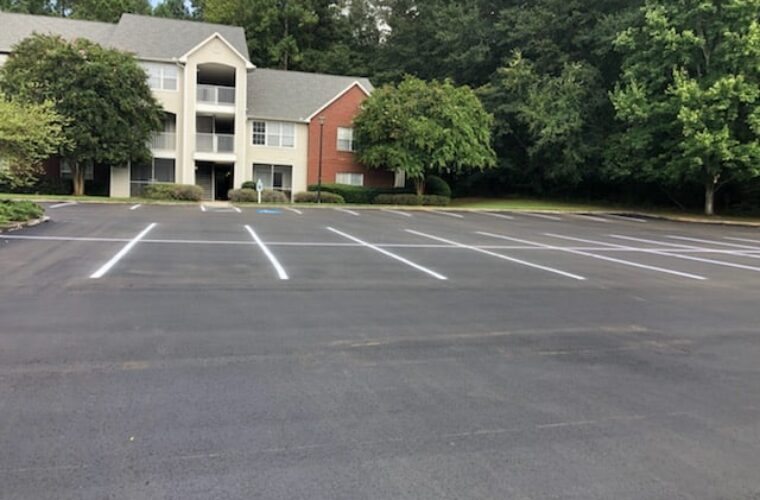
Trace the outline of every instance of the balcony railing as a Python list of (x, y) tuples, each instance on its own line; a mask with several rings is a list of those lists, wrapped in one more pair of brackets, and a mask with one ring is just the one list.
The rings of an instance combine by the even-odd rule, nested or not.
[(235, 103), (235, 87), (230, 87), (200, 84), (197, 87), (197, 101), (203, 103), (227, 106), (233, 106)]
[(196, 136), (196, 152), (217, 153), (234, 153), (234, 134), (229, 134), (197, 133)]
[(150, 149), (155, 150), (175, 150), (176, 146), (176, 134), (173, 132), (155, 132), (151, 138), (149, 145)]

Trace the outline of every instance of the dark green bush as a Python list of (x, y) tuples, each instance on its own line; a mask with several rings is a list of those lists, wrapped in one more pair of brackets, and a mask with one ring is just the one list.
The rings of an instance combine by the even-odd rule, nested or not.
[(373, 202), (374, 204), (395, 205), (422, 205), (422, 197), (415, 194), (380, 194), (374, 198)]
[(435, 195), (427, 195), (419, 196), (415, 194), (380, 194), (374, 200), (374, 204), (395, 205), (418, 206), (422, 205), (427, 206), (445, 206), (449, 204), (451, 198)]
[(27, 201), (20, 201), (0, 200), (0, 224), (5, 224), (9, 222), (21, 222), (41, 217), (44, 213), (44, 209), (39, 205), (33, 202)]
[[(241, 188), (243, 189), (231, 190), (228, 193), (229, 199), (234, 202), (258, 202), (258, 194), (255, 189), (245, 188)], [(261, 199), (262, 203), (287, 203), (290, 201), (284, 192), (272, 190), (263, 190), (261, 194)]]
[(425, 206), (447, 206), (450, 202), (450, 198), (445, 196), (435, 195), (424, 195), (421, 203)]
[[(307, 192), (300, 192), (295, 194), (294, 199), (296, 203), (317, 203), (317, 193), (312, 191)], [(330, 192), (321, 192), (321, 202), (326, 203), (341, 204), (345, 203), (345, 199), (340, 195)]]
[[(396, 194), (407, 193), (410, 191), (405, 188), (379, 188), (359, 186), (355, 186), (340, 184), (322, 184), (322, 192), (328, 192), (337, 194), (344, 198), (346, 203), (359, 204), (371, 204), (376, 196), (383, 194)], [(310, 185), (308, 188), (309, 191), (317, 191), (317, 185)]]
[(452, 191), (449, 185), (446, 181), (441, 178), (437, 176), (432, 175), (425, 178), (425, 194), (429, 195), (440, 196), (448, 198), (451, 198)]
[(148, 199), (165, 200), (200, 201), (203, 196), (203, 191), (200, 186), (183, 184), (161, 183), (148, 184), (144, 187), (143, 196)]
[(250, 189), (255, 191), (256, 189), (256, 182), (254, 181), (244, 181), (241, 187), (243, 189)]

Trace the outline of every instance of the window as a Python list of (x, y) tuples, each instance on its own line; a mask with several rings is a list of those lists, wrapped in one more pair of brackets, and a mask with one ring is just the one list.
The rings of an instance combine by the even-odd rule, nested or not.
[[(72, 179), (72, 172), (71, 167), (68, 160), (62, 159), (60, 163), (60, 177), (63, 179)], [(85, 166), (84, 179), (87, 180), (94, 180), (94, 164), (90, 163)]]
[(141, 196), (146, 185), (157, 182), (164, 182), (173, 183), (175, 180), (175, 159), (155, 158), (150, 163), (142, 164), (132, 164), (130, 170), (130, 192), (131, 196)]
[(360, 173), (336, 173), (336, 184), (343, 184), (355, 186), (364, 186), (364, 174)]
[(295, 147), (295, 125), (292, 123), (267, 121), (255, 121), (252, 123), (253, 131), (253, 135), (252, 139), (254, 145), (264, 145), (272, 147), (282, 147), (291, 148)]
[(177, 84), (178, 80), (177, 73), (177, 68), (175, 65), (154, 63), (142, 63), (143, 67), (148, 75), (148, 82), (151, 89), (156, 90), (177, 90)]
[(253, 164), (253, 182), (261, 181), (265, 189), (270, 189), (284, 192), (289, 198), (292, 190), (292, 166), (286, 165)]
[(337, 149), (340, 151), (353, 152), (354, 150), (353, 128), (338, 127), (337, 132)]

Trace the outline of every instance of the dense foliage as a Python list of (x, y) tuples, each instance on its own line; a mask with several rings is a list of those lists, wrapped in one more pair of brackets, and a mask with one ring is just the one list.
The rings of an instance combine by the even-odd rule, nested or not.
[(168, 183), (153, 183), (145, 185), (143, 195), (146, 199), (163, 200), (186, 201), (200, 201), (203, 197), (203, 189), (199, 186), (195, 185)]
[(148, 86), (144, 71), (131, 55), (102, 47), (85, 39), (66, 41), (60, 37), (47, 35), (32, 35), (15, 46), (12, 54), (0, 70), (0, 87), (6, 94), (19, 102), (41, 105), (51, 101), (55, 111), (66, 120), (63, 129), (64, 142), (59, 150), (61, 157), (67, 160), (71, 167), (75, 195), (84, 195), (84, 172), (86, 165), (122, 165), (151, 157), (146, 144), (152, 132), (160, 128), (163, 113)]
[[(756, 115), (759, 0), (191, 0), (165, 0), (154, 9), (155, 15), (223, 22), (244, 26), (247, 30), (250, 56), (258, 66), (370, 76), (376, 85), (397, 84), (407, 75), (472, 87), (494, 119), (493, 135), (498, 167), (481, 173), (443, 174), (458, 194), (544, 194), (598, 197), (629, 197), (642, 201), (696, 205), (703, 196), (709, 212), (713, 193), (722, 195), (715, 204), (752, 204), (760, 185), (756, 164)], [(113, 20), (117, 11), (145, 12), (143, 0), (0, 0), (0, 9)]]
[(44, 210), (40, 205), (29, 201), (22, 201), (0, 200), (0, 227), (12, 222), (24, 222), (28, 220), (42, 217)]

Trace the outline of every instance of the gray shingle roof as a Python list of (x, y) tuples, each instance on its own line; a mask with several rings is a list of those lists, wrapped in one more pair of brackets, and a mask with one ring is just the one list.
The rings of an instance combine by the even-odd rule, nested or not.
[(247, 97), (249, 117), (302, 122), (355, 82), (359, 82), (367, 91), (373, 91), (373, 86), (367, 78), (267, 69), (256, 69), (248, 74)]
[(57, 34), (67, 39), (86, 38), (100, 44), (107, 45), (116, 25), (109, 23), (66, 19), (58, 17), (21, 14), (4, 12), (0, 12), (0, 52), (10, 52), (12, 47), (17, 43), (35, 32), (43, 34)]
[(9, 52), (12, 46), (33, 33), (58, 34), (68, 39), (87, 38), (102, 45), (134, 53), (138, 58), (161, 59), (178, 58), (183, 55), (216, 32), (220, 34), (248, 60), (248, 52), (243, 28), (216, 24), (178, 20), (130, 14), (123, 14), (118, 24), (75, 20), (49, 16), (41, 16), (0, 12), (0, 52)]

